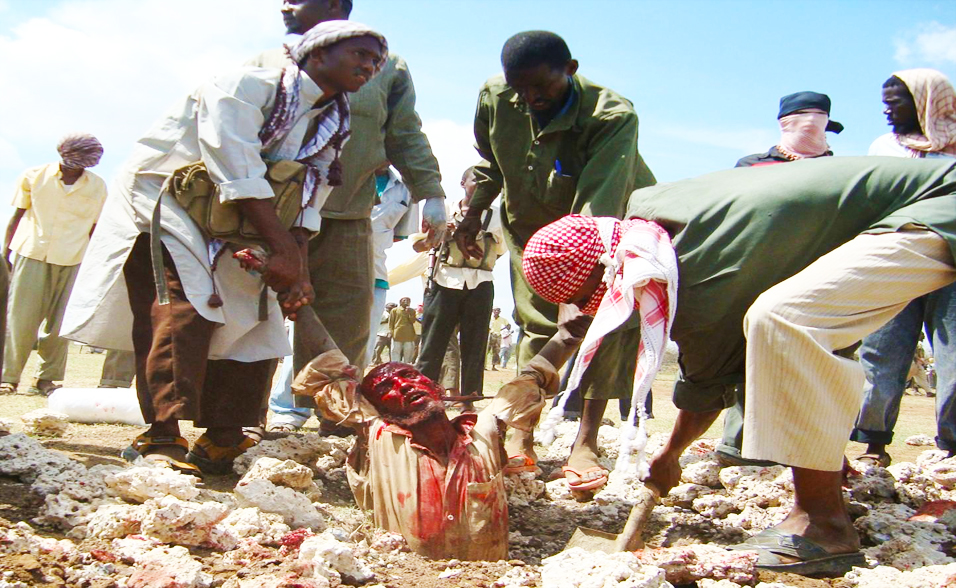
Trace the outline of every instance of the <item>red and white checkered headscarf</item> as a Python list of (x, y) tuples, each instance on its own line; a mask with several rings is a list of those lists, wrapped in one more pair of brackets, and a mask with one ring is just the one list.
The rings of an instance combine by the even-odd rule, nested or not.
[(661, 364), (676, 309), (678, 277), (676, 254), (667, 231), (655, 223), (639, 219), (620, 221), (616, 219), (570, 215), (540, 229), (529, 241), (523, 257), (522, 268), (529, 283), (538, 294), (554, 303), (566, 302), (584, 283), (599, 262), (605, 268), (602, 286), (582, 310), (596, 316), (582, 343), (567, 386), (541, 426), (540, 440), (547, 445), (553, 438), (554, 427), (563, 419), (568, 392), (577, 388), (585, 371), (596, 354), (604, 337), (626, 322), (635, 310), (639, 310), (641, 329), (630, 416), (622, 425), (621, 446), (615, 469), (626, 477), (647, 475), (643, 449), (646, 444), (644, 402)]
[[(568, 215), (538, 230), (528, 242), (524, 250), (522, 264), (523, 273), (533, 290), (544, 299), (555, 304), (566, 303), (582, 286), (606, 252), (596, 218), (582, 215)], [(608, 287), (603, 282), (582, 310), (585, 314), (594, 315)], [(612, 247), (616, 248), (621, 236), (621, 227), (618, 221), (612, 225)]]

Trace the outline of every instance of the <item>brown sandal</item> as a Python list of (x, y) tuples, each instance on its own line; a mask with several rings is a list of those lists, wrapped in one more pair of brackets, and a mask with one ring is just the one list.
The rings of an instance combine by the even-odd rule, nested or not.
[(194, 442), (194, 444), (186, 459), (189, 463), (199, 467), (202, 472), (215, 475), (226, 475), (232, 473), (232, 467), (234, 459), (258, 443), (253, 438), (245, 436), (238, 445), (218, 446), (204, 434)]
[(856, 460), (872, 466), (878, 466), (884, 468), (888, 467), (891, 463), (891, 456), (885, 452), (880, 453), (868, 453), (858, 456)]
[(144, 433), (135, 438), (132, 444), (121, 452), (121, 457), (128, 461), (133, 462), (140, 457), (151, 462), (162, 462), (170, 468), (185, 474), (202, 478), (202, 472), (195, 465), (158, 453), (150, 453), (154, 449), (160, 447), (179, 447), (188, 452), (189, 444), (183, 437), (171, 436), (149, 436)]

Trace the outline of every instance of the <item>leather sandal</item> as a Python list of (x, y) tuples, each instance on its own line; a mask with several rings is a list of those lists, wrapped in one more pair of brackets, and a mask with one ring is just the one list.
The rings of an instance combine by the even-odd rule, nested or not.
[(2, 383), (0, 386), (0, 395), (11, 395), (17, 393), (17, 384), (9, 383)]
[(258, 443), (253, 439), (244, 435), (242, 442), (235, 445), (221, 446), (216, 444), (204, 434), (196, 440), (186, 458), (187, 462), (196, 466), (204, 473), (216, 475), (226, 475), (232, 473), (232, 467), (234, 459)]
[(195, 465), (158, 453), (150, 452), (158, 447), (178, 447), (188, 451), (189, 446), (187, 441), (183, 437), (173, 436), (149, 436), (144, 433), (135, 438), (131, 445), (121, 452), (121, 457), (130, 462), (134, 462), (139, 458), (152, 462), (161, 462), (173, 469), (182, 473), (202, 478), (202, 472)]
[(884, 468), (888, 467), (892, 461), (891, 456), (885, 452), (880, 453), (866, 453), (857, 457), (856, 460), (872, 466), (876, 466)]

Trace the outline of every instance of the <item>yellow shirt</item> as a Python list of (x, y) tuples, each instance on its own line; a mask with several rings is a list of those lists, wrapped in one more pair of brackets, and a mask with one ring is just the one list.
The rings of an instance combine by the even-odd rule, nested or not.
[(492, 335), (500, 335), (501, 330), (506, 326), (510, 324), (508, 320), (501, 316), (492, 319), (489, 326), (489, 330)]
[(86, 170), (72, 186), (63, 185), (58, 162), (27, 169), (18, 181), (16, 194), (13, 201), (13, 207), (27, 210), (20, 221), (10, 246), (18, 255), (60, 266), (73, 266), (81, 262), (90, 238), (90, 233), (100, 214), (107, 196), (106, 184), (100, 177)]

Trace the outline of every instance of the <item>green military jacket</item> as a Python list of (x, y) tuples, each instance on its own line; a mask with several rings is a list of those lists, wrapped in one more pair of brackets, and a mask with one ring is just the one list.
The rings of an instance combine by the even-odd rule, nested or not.
[[(635, 191), (630, 197), (626, 217), (653, 220), (670, 233), (678, 256), (679, 274), (677, 309), (671, 336), (680, 347), (683, 378), (674, 394), (679, 407), (697, 411), (713, 410), (722, 406), (717, 400), (728, 385), (743, 382), (745, 340), (742, 325), (745, 313), (762, 292), (803, 270), (815, 260), (863, 233), (894, 231), (909, 223), (922, 225), (944, 237), (956, 256), (956, 164), (951, 160), (921, 160), (879, 157), (824, 157), (779, 165), (734, 169)], [(693, 387), (703, 395), (690, 401)], [(682, 385), (688, 401), (681, 403)]]
[(622, 217), (631, 190), (655, 184), (655, 179), (638, 152), (638, 118), (630, 102), (613, 91), (595, 84), (576, 74), (573, 79), (576, 96), (570, 108), (541, 130), (527, 106), (499, 75), (490, 79), (481, 88), (474, 123), (477, 149), (483, 161), (476, 166), (477, 188), (471, 202), (472, 207), (488, 208), (500, 192), (502, 196), (502, 220), (512, 248), (520, 250), (536, 230), (569, 213)]
[[(415, 201), (435, 197), (444, 198), (438, 165), (427, 138), (421, 129), (421, 121), (415, 109), (416, 97), (413, 83), (407, 65), (401, 57), (391, 53), (384, 68), (357, 92), (349, 95), (351, 118), (351, 135), (343, 150), (341, 160), (343, 167), (343, 184), (333, 189), (322, 209), (322, 217), (336, 219), (369, 219), (376, 196), (374, 172), (389, 161), (401, 172), (403, 182)], [(264, 53), (247, 64), (267, 68), (282, 68), (292, 63), (283, 50), (273, 50)]]

